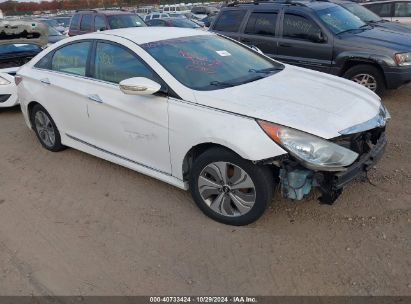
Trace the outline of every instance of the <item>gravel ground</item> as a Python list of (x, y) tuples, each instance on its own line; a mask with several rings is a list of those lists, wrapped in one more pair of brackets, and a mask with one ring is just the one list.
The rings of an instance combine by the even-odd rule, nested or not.
[(261, 220), (247, 227), (230, 227), (215, 222), (207, 218), (197, 209), (188, 193), (124, 168), (71, 149), (58, 153), (51, 153), (41, 148), (33, 133), (25, 127), (19, 108), (0, 110), (0, 295), (214, 295), (220, 294), (281, 295), (411, 295), (411, 85), (388, 93), (384, 99), (393, 118), (388, 129), (390, 143), (383, 159), (369, 175), (369, 181), (358, 181), (348, 187), (336, 204), (329, 206), (320, 205), (313, 198), (298, 202), (284, 200), (277, 196), (271, 207)]

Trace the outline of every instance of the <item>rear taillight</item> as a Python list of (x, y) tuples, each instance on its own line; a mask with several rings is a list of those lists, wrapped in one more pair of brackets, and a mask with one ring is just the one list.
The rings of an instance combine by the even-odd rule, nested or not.
[(18, 75), (16, 75), (15, 78), (15, 84), (18, 85), (23, 81), (23, 77)]

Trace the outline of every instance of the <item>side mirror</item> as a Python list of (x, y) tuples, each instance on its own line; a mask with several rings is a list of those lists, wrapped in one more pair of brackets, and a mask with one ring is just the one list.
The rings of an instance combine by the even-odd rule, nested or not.
[(151, 95), (157, 92), (161, 89), (161, 85), (147, 78), (143, 77), (136, 77), (127, 79), (121, 81), (119, 85), (120, 89), (124, 94), (131, 95)]
[(98, 29), (98, 32), (101, 32), (106, 30), (106, 28), (104, 27), (102, 27)]

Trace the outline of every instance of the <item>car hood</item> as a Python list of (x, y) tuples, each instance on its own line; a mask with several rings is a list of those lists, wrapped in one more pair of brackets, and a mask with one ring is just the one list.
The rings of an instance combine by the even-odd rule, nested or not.
[(411, 26), (409, 25), (404, 24), (396, 22), (382, 21), (384, 22), (376, 23), (375, 26), (379, 28), (384, 28), (393, 31), (397, 31), (399, 32), (411, 34)]
[(368, 121), (378, 115), (381, 105), (379, 97), (364, 87), (350, 81), (323, 73), (287, 65), (284, 70), (266, 78), (239, 86), (211, 91), (196, 91), (194, 95), (198, 104), (254, 118), (272, 122), (300, 130), (328, 139), (340, 136), (341, 131)]
[(341, 35), (340, 38), (344, 40), (351, 41), (363, 45), (370, 44), (382, 47), (393, 49), (400, 51), (411, 51), (411, 34), (404, 32), (399, 32), (379, 27), (375, 27), (368, 30), (361, 31), (357, 33), (346, 33)]
[(47, 26), (39, 22), (33, 21), (0, 21), (0, 45), (11, 44), (35, 44), (41, 47), (46, 46), (48, 42), (48, 31)]

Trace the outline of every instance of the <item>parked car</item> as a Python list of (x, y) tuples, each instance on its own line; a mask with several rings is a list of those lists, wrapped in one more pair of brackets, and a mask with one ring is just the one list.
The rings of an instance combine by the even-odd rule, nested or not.
[(219, 10), (218, 9), (214, 7), (204, 6), (195, 6), (191, 9), (191, 13), (195, 15), (197, 18), (202, 19), (203, 19), (209, 15), (215, 15), (217, 14)]
[(402, 32), (407, 33), (411, 33), (411, 25), (403, 24), (403, 23), (387, 21), (365, 7), (357, 3), (351, 1), (345, 0), (330, 0), (330, 2), (337, 4), (348, 10), (353, 14), (359, 18), (364, 22), (368, 24), (373, 26), (390, 30)]
[(103, 31), (111, 29), (115, 29), (131, 27), (144, 27), (146, 26), (143, 20), (136, 14), (125, 11), (117, 10), (81, 10), (76, 12), (71, 19), (70, 28), (68, 34), (70, 36), (74, 36), (97, 31)]
[(350, 79), (365, 86), (379, 95), (383, 94), (386, 88), (393, 89), (411, 81), (411, 35), (404, 33), (389, 31), (368, 25), (347, 10), (336, 4), (322, 1), (298, 1), (294, 2), (280, 3), (272, 2), (252, 4), (236, 4), (223, 8), (210, 28), (213, 32), (217, 32), (238, 40), (246, 44), (255, 46), (271, 57), (284, 62), (340, 76)]
[(201, 20), (204, 24), (205, 27), (210, 27), (213, 21), (215, 20), (216, 16), (217, 15), (210, 15), (206, 17)]
[(66, 27), (63, 26), (59, 24), (59, 23), (56, 19), (48, 18), (38, 18), (34, 21), (42, 22), (49, 26), (54, 28), (59, 32), (63, 34), (66, 30)]
[(361, 4), (368, 9), (372, 11), (381, 17), (389, 21), (393, 21), (407, 24), (411, 25), (411, 0), (390, 0), (388, 1), (377, 1), (362, 3)]
[(35, 56), (42, 51), (42, 47), (47, 46), (47, 27), (43, 24), (35, 22), (13, 21), (0, 21), (0, 104), (0, 108), (11, 107), (18, 104), (17, 91), (15, 83), (14, 76), (19, 68), (30, 60)]
[(153, 19), (145, 22), (149, 26), (160, 26), (171, 27), (190, 28), (194, 29), (197, 28), (201, 28), (201, 26), (194, 22), (185, 18), (164, 18), (160, 19)]
[(62, 34), (54, 28), (50, 26), (48, 26), (48, 44), (52, 44), (64, 39), (68, 37)]
[(167, 13), (152, 12), (154, 13), (150, 13), (150, 14), (145, 16), (144, 21), (146, 21), (154, 19), (168, 18), (171, 16)]
[(385, 127), (389, 115), (377, 96), (362, 86), (341, 78), (277, 62), (235, 41), (209, 32), (190, 29), (149, 27), (123, 29), (74, 37), (47, 49), (18, 72), (18, 89), (23, 115), (28, 126), (33, 129), (44, 148), (56, 152), (68, 146), (127, 167), (184, 189), (190, 189), (195, 202), (204, 213), (217, 221), (234, 225), (246, 225), (258, 219), (272, 200), (274, 188), (279, 184), (285, 197), (300, 200), (316, 186), (322, 192), (321, 201), (330, 204), (337, 199), (345, 185), (374, 166), (383, 153), (386, 144)]
[(69, 28), (72, 16), (59, 16), (54, 18), (60, 26), (65, 27), (63, 28), (67, 29)]

